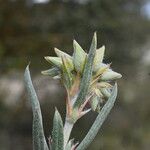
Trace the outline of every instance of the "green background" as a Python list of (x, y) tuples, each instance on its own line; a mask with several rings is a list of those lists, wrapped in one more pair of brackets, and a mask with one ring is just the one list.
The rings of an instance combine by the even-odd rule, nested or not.
[[(31, 0), (0, 0), (0, 150), (32, 150), (32, 141), (31, 137), (32, 129), (32, 114), (30, 105), (27, 99), (26, 92), (24, 88), (23, 77), (24, 70), (29, 61), (31, 62), (30, 69), (33, 81), (41, 104), (43, 116), (45, 132), (46, 137), (50, 137), (52, 126), (52, 121), (54, 113), (54, 106), (57, 106), (63, 117), (65, 113), (65, 99), (66, 95), (65, 90), (59, 81), (55, 81), (51, 78), (40, 74), (41, 70), (49, 69), (50, 65), (44, 60), (44, 56), (51, 55), (55, 56), (53, 47), (56, 47), (72, 55), (73, 49), (72, 42), (75, 38), (84, 49), (88, 52), (93, 32), (97, 30), (98, 38), (98, 46), (106, 45), (106, 50), (104, 62), (108, 63), (112, 62), (113, 69), (124, 76), (118, 81), (119, 89), (118, 97), (115, 106), (103, 126), (99, 133), (89, 148), (95, 150), (113, 150), (117, 149), (122, 150), (149, 150), (150, 144), (150, 54), (150, 16), (147, 14), (150, 13), (150, 2), (145, 0), (81, 0), (52, 0), (46, 3), (35, 3)], [(95, 118), (96, 114), (90, 113), (78, 122), (74, 128), (72, 135), (78, 142), (84, 137)]]

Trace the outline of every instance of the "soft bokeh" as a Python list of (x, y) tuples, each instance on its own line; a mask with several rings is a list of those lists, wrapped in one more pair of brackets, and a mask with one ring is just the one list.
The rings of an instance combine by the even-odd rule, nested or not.
[[(59, 81), (56, 81), (49, 77), (46, 77), (40, 74), (41, 70), (48, 69), (50, 65), (42, 57), (49, 55), (55, 55), (53, 47), (56, 47), (72, 55), (72, 40), (75, 38), (87, 52), (88, 51), (94, 30), (98, 33), (98, 46), (106, 45), (106, 52), (104, 61), (108, 63), (112, 62), (115, 71), (120, 72), (124, 77), (118, 81), (119, 91), (117, 101), (114, 107), (99, 133), (89, 148), (95, 150), (105, 149), (106, 150), (149, 150), (150, 144), (150, 54), (150, 0), (70, 0), (0, 0), (0, 150), (32, 150), (32, 113), (30, 105), (27, 99), (23, 81), (23, 75), (26, 65), (30, 62), (30, 69), (32, 76), (33, 82), (39, 98), (43, 115), (45, 134), (47, 138), (51, 133), (52, 125), (52, 121), (54, 113), (54, 108), (56, 105), (64, 118), (65, 111), (65, 99), (66, 95), (65, 90)], [(74, 128), (72, 136), (79, 141), (84, 137), (97, 114), (90, 113), (78, 122)]]

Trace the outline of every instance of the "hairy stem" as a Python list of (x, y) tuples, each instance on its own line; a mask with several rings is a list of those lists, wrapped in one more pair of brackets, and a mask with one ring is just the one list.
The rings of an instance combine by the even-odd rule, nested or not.
[(69, 139), (72, 129), (74, 125), (73, 123), (69, 122), (67, 116), (65, 121), (64, 128), (64, 147), (65, 147)]

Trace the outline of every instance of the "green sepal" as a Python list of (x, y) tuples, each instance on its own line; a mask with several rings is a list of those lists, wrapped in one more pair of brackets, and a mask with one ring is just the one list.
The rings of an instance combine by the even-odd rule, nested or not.
[(96, 50), (95, 59), (94, 57), (94, 62), (93, 71), (95, 72), (99, 69), (99, 65), (102, 63), (104, 56), (105, 50), (105, 46), (102, 46), (102, 47)]
[(88, 56), (84, 69), (83, 74), (83, 76), (81, 80), (79, 93), (75, 103), (74, 106), (74, 107), (78, 107), (77, 108), (81, 106), (82, 103), (84, 103), (86, 96), (88, 92), (92, 76), (93, 63), (95, 55), (97, 44), (97, 37), (95, 32), (94, 34), (91, 45)]
[(110, 69), (108, 69), (108, 70), (104, 72), (101, 76), (101, 80), (103, 81), (114, 80), (121, 78), (123, 76), (121, 74), (114, 71)]
[(56, 76), (60, 74), (60, 70), (57, 68), (56, 67), (43, 71), (40, 72), (44, 75), (47, 75), (52, 77)]
[(61, 58), (57, 57), (53, 57), (48, 56), (44, 57), (48, 62), (55, 66), (60, 68), (62, 65), (62, 63)]
[(33, 149), (36, 150), (49, 150), (49, 149), (46, 142), (44, 134), (42, 119), (42, 116), (39, 102), (34, 88), (32, 83), (29, 70), (29, 66), (27, 66), (25, 72), (24, 76), (25, 82), (25, 86), (26, 86), (30, 101), (32, 107), (33, 117), (33, 126), (32, 130), (33, 138)]
[(91, 108), (93, 111), (97, 111), (96, 110), (99, 104), (99, 97), (95, 95), (95, 96), (92, 97), (90, 101)]
[(74, 70), (74, 66), (73, 61), (71, 56), (66, 53), (63, 52), (56, 48), (55, 47), (55, 52), (59, 58), (62, 58), (63, 57), (67, 59), (67, 65), (68, 69), (72, 70), (70, 71)]
[(67, 89), (70, 89), (73, 83), (73, 77), (71, 71), (69, 67), (69, 62), (68, 58), (64, 57), (62, 57), (62, 61), (63, 63), (62, 67), (63, 77), (63, 81)]
[(64, 142), (63, 127), (63, 123), (60, 115), (57, 109), (55, 109), (55, 112), (53, 122), (52, 138), (52, 150), (64, 150)]
[(73, 57), (73, 61), (75, 68), (76, 71), (82, 73), (85, 63), (85, 61), (87, 54), (85, 52), (78, 43), (74, 40), (73, 43), (74, 50)]
[(56, 55), (61, 58), (61, 57), (65, 57), (64, 56), (71, 60), (72, 60), (72, 57), (68, 54), (56, 48), (54, 48)]
[(104, 97), (109, 98), (111, 95), (111, 91), (107, 88), (102, 88), (100, 89), (102, 93), (104, 96)]

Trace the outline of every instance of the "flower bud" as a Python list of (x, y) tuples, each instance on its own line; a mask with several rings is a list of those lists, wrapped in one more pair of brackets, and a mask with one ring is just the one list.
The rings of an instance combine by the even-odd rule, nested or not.
[(98, 65), (100, 66), (97, 68), (99, 68), (95, 74), (94, 77), (96, 77), (102, 74), (107, 70), (109, 69), (110, 65), (108, 64), (109, 65), (102, 63)]
[(64, 56), (60, 58), (62, 58), (63, 65), (62, 66), (63, 77), (63, 81), (65, 85), (66, 88), (69, 89), (70, 89), (72, 85), (73, 79), (71, 71), (70, 63), (68, 61), (70, 60)]
[(114, 80), (118, 79), (122, 77), (122, 75), (118, 73), (113, 71), (110, 69), (108, 69), (108, 70), (104, 72), (101, 76), (101, 80), (105, 80), (103, 81), (110, 80)]
[(55, 57), (45, 56), (47, 57), (44, 57), (47, 61), (55, 66), (60, 67), (62, 66), (62, 62), (61, 58)]
[(102, 46), (102, 47), (96, 50), (96, 52), (94, 60), (94, 64), (93, 71), (97, 71), (99, 67), (99, 64), (101, 64), (103, 60), (105, 50), (105, 46)]
[(91, 100), (90, 101), (91, 109), (94, 111), (96, 111), (97, 107), (99, 104), (99, 97), (97, 96), (93, 96)]
[(84, 67), (85, 61), (87, 54), (85, 52), (78, 43), (74, 40), (73, 43), (74, 48), (73, 61), (76, 71), (82, 73)]
[(63, 56), (67, 57), (67, 58), (72, 60), (72, 57), (66, 53), (56, 48), (54, 48), (55, 52), (58, 57), (63, 57)]
[(103, 96), (100, 90), (96, 88), (95, 87), (94, 92), (98, 97), (102, 97)]
[(97, 86), (100, 90), (100, 88), (111, 88), (113, 86), (109, 83), (105, 82), (99, 82), (98, 84), (97, 82)]
[(104, 97), (109, 98), (111, 95), (111, 91), (105, 88), (102, 88), (101, 91), (104, 96)]
[(48, 75), (52, 77), (53, 77), (59, 74), (59, 69), (55, 67), (56, 68), (53, 68), (40, 72), (44, 75)]

